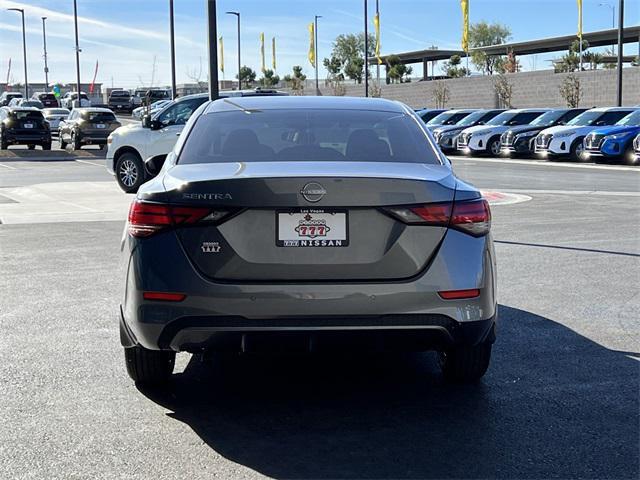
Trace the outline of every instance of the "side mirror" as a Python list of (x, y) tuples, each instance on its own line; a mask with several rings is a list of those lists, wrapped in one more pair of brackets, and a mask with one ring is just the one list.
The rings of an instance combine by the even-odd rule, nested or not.
[(483, 121), (479, 121), (478, 120), (477, 125), (483, 125), (486, 123)]
[(566, 121), (560, 120), (562, 121), (560, 121), (556, 124), (560, 126), (566, 125)]
[(164, 164), (167, 158), (167, 154), (161, 154), (163, 155), (158, 155), (150, 158), (145, 161), (145, 169), (150, 177), (154, 177), (158, 175)]

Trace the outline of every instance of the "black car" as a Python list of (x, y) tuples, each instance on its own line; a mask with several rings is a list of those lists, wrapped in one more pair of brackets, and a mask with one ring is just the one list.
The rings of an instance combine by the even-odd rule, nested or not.
[(22, 98), (23, 94), (19, 92), (3, 92), (0, 96), (0, 106), (8, 106), (11, 100), (15, 98)]
[(534, 153), (534, 139), (541, 131), (547, 128), (560, 125), (564, 125), (575, 117), (587, 110), (584, 108), (574, 108), (572, 109), (560, 109), (547, 112), (536, 119), (528, 125), (523, 125), (512, 128), (502, 134), (500, 141), (501, 154), (506, 156), (531, 155)]
[(143, 106), (149, 105), (159, 100), (171, 100), (171, 93), (169, 90), (161, 89), (149, 89), (144, 95), (141, 99)]
[(446, 109), (420, 109), (416, 111), (416, 112), (425, 123), (429, 121), (438, 115), (448, 110)]
[(0, 149), (5, 150), (11, 145), (28, 145), (29, 149), (34, 150), (36, 145), (40, 145), (44, 150), (51, 150), (51, 134), (49, 126), (40, 110), (29, 107), (2, 107), (0, 110)]
[(491, 109), (487, 110), (478, 110), (468, 115), (454, 125), (445, 125), (435, 128), (432, 132), (441, 150), (445, 153), (453, 152), (457, 150), (457, 139), (462, 130), (474, 126), (483, 125), (499, 114), (505, 111), (504, 109)]
[(125, 90), (113, 90), (109, 96), (108, 102), (108, 106), (111, 110), (116, 111), (123, 111), (131, 113), (133, 109), (133, 102), (132, 97), (129, 91)]
[(74, 150), (78, 150), (85, 145), (99, 145), (101, 149), (107, 142), (107, 137), (116, 129), (122, 125), (118, 122), (115, 115), (111, 110), (103, 108), (90, 107), (88, 108), (81, 108), (72, 110), (69, 116), (66, 120), (60, 122), (59, 131), (59, 137), (60, 147), (64, 149), (69, 143)]
[(54, 93), (50, 92), (37, 92), (32, 95), (31, 99), (36, 100), (41, 102), (44, 108), (58, 108), (59, 104), (58, 100)]

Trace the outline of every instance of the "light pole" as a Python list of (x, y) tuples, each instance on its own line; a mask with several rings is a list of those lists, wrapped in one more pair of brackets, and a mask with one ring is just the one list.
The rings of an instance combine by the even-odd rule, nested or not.
[(219, 96), (218, 69), (217, 46), (217, 37), (216, 10), (216, 0), (208, 0), (207, 17), (208, 15), (208, 42), (209, 64), (208, 68), (209, 86), (209, 96), (210, 100), (216, 100)]
[(322, 16), (316, 15), (314, 17), (314, 36), (315, 34), (314, 42), (314, 46), (315, 50), (314, 54), (315, 60), (315, 77), (316, 95), (320, 95), (318, 73), (318, 32), (317, 28), (318, 24), (318, 18), (322, 18)]
[(46, 31), (45, 22), (47, 18), (48, 17), (42, 17), (43, 36), (44, 54), (44, 64), (45, 82), (46, 86), (45, 90), (48, 91), (49, 87), (48, 73), (49, 71), (47, 61), (46, 35)]
[[(598, 6), (602, 7), (606, 7), (612, 10), (612, 29), (615, 29), (616, 25), (615, 19), (616, 13), (616, 6), (608, 3), (599, 3)], [(615, 55), (616, 54), (615, 45), (614, 43), (613, 50), (613, 54)]]
[(240, 76), (241, 70), (241, 44), (240, 17), (240, 13), (236, 11), (227, 11), (226, 14), (235, 15), (237, 18), (237, 45), (238, 67), (238, 90), (241, 90), (241, 74)]
[(173, 0), (169, 0), (169, 9), (170, 31), (170, 37), (171, 73), (172, 99), (176, 100), (175, 99), (177, 95), (176, 79), (175, 64), (175, 43), (174, 20), (174, 4)]
[(364, 0), (364, 61), (365, 93), (365, 97), (368, 97), (369, 92), (368, 81), (368, 75), (369, 71), (368, 66), (368, 22), (367, 5), (368, 1)]
[(7, 10), (13, 11), (20, 12), (22, 19), (22, 25), (23, 47), (24, 74), (25, 98), (29, 98), (28, 92), (29, 92), (28, 80), (27, 67), (26, 39), (25, 24), (24, 9), (14, 8), (10, 8)]
[(80, 74), (80, 61), (79, 56), (80, 52), (79, 41), (78, 28), (77, 5), (77, 0), (74, 0), (74, 17), (75, 39), (76, 65), (77, 100), (79, 108), (81, 105), (81, 99), (80, 95), (81, 91)]
[(622, 106), (623, 84), (623, 77), (622, 73), (623, 63), (623, 45), (624, 11), (624, 0), (619, 0), (619, 8), (618, 31), (618, 42), (617, 75), (617, 106)]

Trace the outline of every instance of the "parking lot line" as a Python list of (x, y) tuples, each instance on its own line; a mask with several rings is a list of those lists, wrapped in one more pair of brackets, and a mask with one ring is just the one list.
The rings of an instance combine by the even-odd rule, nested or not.
[(18, 170), (17, 168), (13, 167), (0, 163), (0, 167), (1, 166), (8, 169), (14, 170)]
[(94, 166), (104, 167), (104, 165), (85, 160), (75, 159), (76, 162), (93, 165)]

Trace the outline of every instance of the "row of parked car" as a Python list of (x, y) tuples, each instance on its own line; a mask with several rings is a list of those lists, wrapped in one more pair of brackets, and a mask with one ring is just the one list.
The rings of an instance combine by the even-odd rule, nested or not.
[(551, 109), (543, 108), (517, 109), (491, 109), (419, 110), (418, 113), (434, 136), (436, 141), (444, 153), (452, 154), (527, 157), (536, 156), (540, 158), (565, 159), (580, 161), (604, 159), (631, 164), (640, 163), (640, 107), (609, 107), (588, 109), (584, 108)]
[[(73, 108), (78, 99), (78, 92), (67, 92), (59, 100), (53, 92), (34, 92), (30, 98), (24, 98), (22, 92), (8, 91), (0, 94), (0, 106), (9, 106), (13, 107), (22, 106), (33, 106), (40, 109), (47, 108), (65, 108), (69, 109)], [(80, 107), (91, 107), (91, 101), (84, 92), (80, 92)]]

